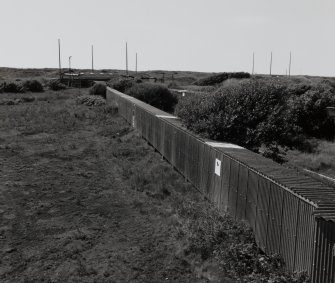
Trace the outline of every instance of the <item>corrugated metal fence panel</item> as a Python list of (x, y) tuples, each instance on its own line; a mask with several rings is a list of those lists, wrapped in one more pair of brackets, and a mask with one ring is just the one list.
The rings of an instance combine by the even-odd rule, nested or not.
[(210, 152), (210, 147), (204, 144), (203, 149), (201, 152), (201, 159), (199, 159), (203, 161), (201, 162), (201, 166), (200, 177), (201, 175), (200, 188), (201, 192), (203, 192), (206, 196), (208, 192), (207, 189), (208, 188), (207, 186), (210, 173), (211, 174), (209, 166), (210, 166), (210, 157), (209, 150)]
[(251, 227), (252, 227), (253, 231), (256, 231), (257, 223), (256, 224), (257, 214), (257, 210), (258, 194), (258, 190), (259, 184), (258, 186), (259, 179), (259, 175), (256, 173), (252, 171), (249, 172), (248, 181), (248, 191), (247, 195), (246, 212), (246, 218)]
[(199, 158), (199, 154), (201, 142), (197, 139), (193, 138), (189, 138), (189, 147), (187, 150), (187, 155), (188, 157), (186, 161), (189, 168), (189, 179), (194, 185), (196, 187), (199, 189), (200, 185), (200, 177), (198, 173), (198, 169), (200, 165), (201, 160)]
[(150, 114), (149, 112), (148, 115), (148, 121), (147, 119), (148, 125), (148, 141), (152, 146), (153, 144), (153, 135), (154, 137), (153, 128), (153, 119), (155, 119), (155, 116)]
[(229, 204), (230, 184), (230, 177), (231, 163), (231, 159), (226, 157), (227, 156), (222, 156), (221, 166), (222, 168), (221, 187), (220, 204), (220, 206), (226, 213), (229, 209)]
[(248, 182), (249, 172), (250, 170), (246, 167), (240, 164), (239, 168), (239, 172), (238, 191), (237, 205), (236, 212), (236, 218), (239, 219), (245, 219), (246, 213), (246, 204), (247, 198)]
[(269, 214), (268, 211), (269, 207), (270, 191), (271, 182), (263, 177), (259, 175), (258, 188), (257, 209), (256, 213), (257, 217), (256, 235), (256, 239), (258, 243), (260, 248), (264, 251), (267, 251), (266, 247), (268, 231), (268, 218)]
[[(199, 177), (199, 184), (198, 188), (202, 193), (206, 193), (205, 192), (204, 186), (205, 188), (204, 181), (205, 177), (204, 171), (206, 167), (206, 162), (205, 147), (207, 147), (204, 143), (200, 143), (199, 146), (199, 152), (198, 156), (199, 162), (198, 171), (197, 173)], [(208, 163), (208, 160), (207, 161)], [(207, 165), (208, 167), (208, 164)]]
[(179, 172), (184, 173), (183, 171), (183, 167), (182, 162), (184, 159), (184, 140), (185, 138), (183, 134), (180, 130), (175, 130), (175, 138), (176, 150), (175, 148), (174, 154), (172, 158), (172, 164), (174, 164), (174, 165)]
[[(311, 275), (312, 259), (314, 247), (314, 235), (316, 222), (313, 216), (313, 208), (310, 204), (303, 202), (305, 201), (300, 200), (300, 211), (298, 220), (297, 239), (296, 247), (295, 258), (294, 270), (301, 271), (306, 271)], [(299, 252), (303, 250), (305, 252)]]
[(211, 147), (210, 146), (208, 152), (209, 156), (209, 160), (208, 171), (207, 177), (206, 188), (207, 195), (212, 202), (214, 202), (214, 187), (215, 169), (215, 150)]
[(272, 183), (271, 188), (269, 204), (269, 212), (267, 246), (269, 252), (273, 254), (275, 253), (280, 254), (281, 252), (281, 244), (280, 246), (281, 240), (282, 225), (283, 203), (283, 198), (284, 194), (282, 188)]
[(215, 167), (219, 164), (218, 168), (214, 168), (213, 181), (213, 185), (210, 192), (211, 198), (218, 208), (221, 208), (221, 194), (222, 188), (223, 168), (222, 163), (223, 159), (223, 155), (220, 151), (212, 150), (212, 156), (213, 160), (212, 161), (215, 165)]
[(317, 219), (317, 225), (316, 242), (317, 242), (314, 259), (314, 271), (312, 277), (312, 282), (331, 283), (335, 282), (335, 265), (334, 258), (335, 252), (334, 248), (335, 240), (335, 227), (334, 223), (321, 219)]
[(180, 138), (181, 138), (178, 130), (173, 126), (172, 127), (172, 135), (170, 138), (172, 142), (171, 145), (171, 164), (176, 168), (179, 170), (177, 166), (178, 166), (178, 160), (180, 153), (180, 147), (178, 146), (176, 146), (180, 144)]
[(297, 224), (298, 216), (300, 212), (300, 201), (298, 198), (286, 191), (284, 191), (284, 202), (282, 222), (282, 227), (281, 248), (282, 254), (286, 264), (289, 269), (292, 270), (294, 266), (295, 246), (296, 242), (297, 230)]
[(192, 174), (192, 170), (194, 159), (194, 157), (193, 157), (196, 153), (196, 152), (194, 148), (194, 141), (193, 137), (188, 134), (189, 133), (184, 132), (185, 134), (184, 154), (184, 168), (185, 176), (189, 181), (191, 178)]
[(239, 163), (233, 160), (231, 160), (230, 173), (230, 180), (229, 187), (230, 185), (229, 194), (229, 211), (235, 219), (237, 213), (236, 208), (238, 196), (239, 173), (240, 165)]
[(165, 124), (165, 128), (164, 145), (164, 156), (171, 164), (172, 154), (171, 149), (172, 145), (173, 129), (173, 128), (170, 124), (166, 123)]
[(142, 135), (142, 123), (141, 119), (142, 109), (140, 107), (136, 106), (135, 111), (135, 124), (137, 125), (135, 125), (138, 132)]

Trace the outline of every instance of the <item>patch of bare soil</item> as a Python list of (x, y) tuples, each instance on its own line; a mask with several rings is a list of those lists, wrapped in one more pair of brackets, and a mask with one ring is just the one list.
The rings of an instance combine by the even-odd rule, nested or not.
[(45, 101), (0, 106), (0, 282), (226, 282), (216, 263), (204, 263), (197, 257), (184, 252), (186, 238), (180, 233), (181, 221), (176, 214), (175, 198), (186, 197), (196, 199), (200, 197), (181, 177), (119, 117), (110, 114), (105, 106), (91, 108), (76, 104), (74, 98)]

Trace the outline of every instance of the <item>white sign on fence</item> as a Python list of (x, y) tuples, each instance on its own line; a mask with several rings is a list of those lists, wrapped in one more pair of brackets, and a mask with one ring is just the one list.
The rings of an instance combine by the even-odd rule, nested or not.
[(221, 166), (221, 161), (217, 159), (215, 159), (215, 174), (219, 176), (220, 176)]

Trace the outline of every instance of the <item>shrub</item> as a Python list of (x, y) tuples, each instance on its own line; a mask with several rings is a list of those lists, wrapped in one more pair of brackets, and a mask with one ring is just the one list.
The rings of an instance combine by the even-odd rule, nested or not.
[(93, 85), (89, 90), (89, 94), (92, 95), (96, 95), (100, 96), (104, 98), (106, 98), (106, 90), (107, 88), (105, 84), (99, 83), (97, 83)]
[(117, 90), (123, 93), (124, 93), (134, 85), (135, 85), (135, 82), (133, 80), (127, 79), (122, 79), (117, 82), (112, 84), (112, 87)]
[(177, 97), (170, 92), (164, 85), (148, 83), (143, 83), (139, 84), (135, 84), (125, 92), (127, 94), (147, 103), (164, 111), (171, 112), (174, 108), (177, 103)]
[(35, 92), (43, 92), (43, 87), (41, 83), (39, 81), (35, 80), (28, 80), (23, 83), (23, 87), (28, 91)]
[(79, 104), (83, 104), (87, 106), (94, 106), (105, 105), (106, 103), (105, 99), (102, 98), (102, 97), (94, 95), (81, 95), (76, 98), (77, 103)]
[(1, 88), (2, 92), (13, 93), (21, 93), (25, 92), (25, 89), (22, 84), (18, 83), (19, 84), (12, 82), (8, 83), (4, 82)]
[(180, 89), (180, 85), (174, 81), (173, 81), (168, 84), (168, 88), (173, 89)]
[(258, 80), (250, 79), (240, 83), (234, 83), (224, 86), (213, 94), (201, 94), (187, 97), (178, 104), (176, 110), (176, 114), (181, 118), (188, 128), (208, 138), (235, 143), (253, 150), (257, 151), (262, 144), (274, 148), (280, 145), (291, 146), (297, 141), (296, 137), (300, 133), (300, 129), (295, 123), (296, 118), (286, 105), (287, 95), (283, 86), (271, 81), (267, 83)]
[(196, 85), (201, 86), (210, 86), (221, 83), (226, 80), (232, 78), (240, 79), (245, 78), (250, 78), (250, 74), (245, 72), (240, 72), (228, 73), (224, 72), (216, 75), (210, 76), (206, 78), (201, 79), (195, 82)]
[(60, 82), (62, 81), (58, 80), (52, 80), (48, 83), (48, 87), (52, 90), (57, 91), (66, 89), (66, 85)]
[(235, 221), (229, 214), (223, 215), (213, 206), (204, 206), (198, 203), (189, 201), (179, 200), (177, 213), (182, 217), (188, 219), (183, 224), (182, 228), (188, 237), (188, 243), (187, 252), (198, 254), (205, 260), (211, 258), (216, 258), (225, 274), (239, 282), (309, 282), (306, 273), (296, 274), (285, 271), (285, 264), (282, 258), (277, 254), (270, 254), (266, 255), (258, 248), (251, 228), (244, 223)]
[(297, 123), (304, 133), (309, 136), (320, 138), (327, 138), (329, 139), (334, 137), (334, 121), (330, 118), (327, 117), (326, 108), (328, 106), (335, 106), (335, 94), (330, 91), (329, 89), (325, 89), (322, 85), (318, 85), (309, 89), (304, 93), (298, 96), (292, 96), (289, 101), (289, 105), (292, 111), (297, 117)]

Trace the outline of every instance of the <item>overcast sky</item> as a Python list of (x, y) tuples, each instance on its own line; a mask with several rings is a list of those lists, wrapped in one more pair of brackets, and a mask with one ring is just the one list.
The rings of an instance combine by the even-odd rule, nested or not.
[(57, 39), (61, 38), (61, 49), (62, 65), (68, 68), (68, 57), (72, 55), (72, 67), (77, 68), (91, 68), (91, 45), (94, 44), (95, 68), (125, 69), (125, 42), (128, 41), (129, 69), (135, 69), (135, 53), (138, 52), (138, 70), (183, 70), (217, 72), (224, 71), (252, 71), (252, 55), (255, 51), (255, 73), (269, 73), (270, 52), (273, 51), (273, 73), (284, 74), (288, 68), (289, 52), (292, 51), (292, 74), (326, 75), (335, 77), (335, 0), (163, 0), (4, 0), (0, 0), (0, 25), (1, 29), (0, 66), (13, 67), (58, 67), (58, 50)]

